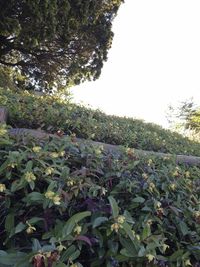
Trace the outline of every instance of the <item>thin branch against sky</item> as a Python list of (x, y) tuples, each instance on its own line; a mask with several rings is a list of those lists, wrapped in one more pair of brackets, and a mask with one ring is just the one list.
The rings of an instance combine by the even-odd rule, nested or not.
[(153, 122), (166, 126), (166, 110), (169, 104), (174, 104), (185, 99), (193, 97), (198, 104), (200, 100), (200, 13), (200, 4), (199, 0), (188, 1), (184, 0), (170, 0), (166, 1), (160, 0), (136, 0), (126, 0), (120, 9), (117, 17), (114, 23), (114, 31), (115, 35), (112, 48), (109, 53), (109, 57), (108, 61), (104, 66), (101, 77), (98, 81), (83, 84), (72, 89), (74, 96), (76, 102), (82, 102), (90, 105), (95, 108), (99, 108), (109, 114), (113, 114), (140, 118), (148, 121)]

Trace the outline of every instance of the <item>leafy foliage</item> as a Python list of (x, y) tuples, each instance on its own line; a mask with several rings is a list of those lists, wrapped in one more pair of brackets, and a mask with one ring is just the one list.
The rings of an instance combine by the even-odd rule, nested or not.
[(179, 107), (174, 107), (170, 106), (169, 109), (169, 122), (170, 122), (172, 127), (174, 127), (178, 132), (182, 131), (185, 135), (190, 137), (192, 139), (200, 141), (200, 107), (195, 104), (194, 100), (190, 99), (181, 103)]
[(28, 79), (29, 85), (36, 82), (39, 87), (47, 90), (53, 86), (52, 82), (63, 84), (64, 81), (66, 85), (77, 84), (87, 79), (95, 79), (99, 77), (103, 63), (107, 58), (107, 52), (111, 45), (113, 36), (112, 29), (112, 22), (122, 1), (123, 0), (52, 0), (34, 1), (26, 0), (22, 1), (16, 0), (1, 0), (0, 21), (0, 64), (20, 70)]
[(96, 111), (73, 104), (69, 100), (65, 100), (57, 96), (39, 96), (26, 92), (17, 92), (15, 93), (11, 90), (0, 89), (0, 105), (3, 105), (7, 107), (9, 111), (9, 124), (15, 127), (36, 128), (40, 128), (54, 133), (60, 130), (67, 134), (75, 133), (79, 137), (114, 144), (127, 146), (147, 150), (166, 152), (177, 154), (181, 154), (200, 155), (200, 144), (196, 142), (193, 142), (186, 138), (183, 138), (180, 134), (174, 133), (168, 130), (165, 130), (158, 126), (129, 118), (122, 118), (114, 116), (108, 116), (98, 110)]
[(83, 147), (73, 142), (70, 137), (59, 140), (52, 140), (47, 143), (36, 144), (31, 142), (26, 146), (9, 138), (5, 126), (1, 125), (0, 132), (0, 206), (1, 216), (0, 231), (1, 235), (0, 246), (0, 267), (46, 267), (74, 267), (101, 266), (120, 267), (137, 266), (179, 267), (193, 266), (197, 267), (200, 260), (200, 208), (199, 204), (200, 196), (200, 171), (198, 167), (188, 168), (183, 165), (178, 167), (171, 159), (144, 158), (139, 160), (130, 149), (120, 158), (115, 155), (102, 153), (101, 148)]

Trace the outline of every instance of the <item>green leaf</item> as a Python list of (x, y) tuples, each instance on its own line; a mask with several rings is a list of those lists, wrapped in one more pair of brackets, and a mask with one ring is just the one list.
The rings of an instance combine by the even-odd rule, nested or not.
[(34, 217), (28, 220), (28, 222), (32, 225), (33, 225), (40, 221), (43, 221), (45, 219), (38, 217)]
[(63, 237), (67, 236), (67, 235), (71, 234), (71, 233), (73, 229), (79, 221), (80, 221), (85, 218), (89, 216), (91, 216), (91, 212), (87, 211), (83, 212), (81, 212), (74, 215), (68, 220), (64, 226), (63, 231), (62, 230)]
[(134, 202), (137, 203), (144, 203), (145, 201), (145, 199), (141, 197), (137, 197), (131, 200)]
[(23, 231), (27, 226), (23, 223), (21, 221), (15, 228), (15, 234), (16, 234)]
[(144, 257), (146, 252), (146, 251), (143, 245), (142, 245), (138, 253), (138, 257)]
[(8, 158), (0, 167), (0, 174), (3, 173), (4, 169), (5, 171), (10, 162)]
[(134, 257), (136, 256), (132, 253), (134, 252), (128, 251), (124, 248), (120, 250), (120, 254), (127, 257)]
[(177, 259), (181, 258), (183, 256), (184, 252), (184, 250), (180, 249), (178, 250), (171, 255), (170, 257), (170, 261), (177, 261)]
[(122, 226), (124, 230), (131, 240), (134, 240), (135, 238), (134, 234), (132, 230), (132, 229), (128, 223), (124, 222), (122, 225)]
[(39, 240), (38, 240), (34, 238), (32, 241), (33, 242), (32, 246), (32, 250), (35, 252), (39, 251), (40, 249), (41, 251), (41, 246)]
[(26, 166), (25, 172), (26, 171), (27, 172), (31, 172), (32, 171), (33, 163), (31, 160), (29, 160)]
[(179, 225), (181, 231), (183, 235), (183, 236), (187, 235), (189, 231), (188, 228), (188, 227), (185, 222), (180, 222)]
[(146, 225), (143, 230), (142, 233), (142, 240), (144, 240), (151, 235), (151, 229), (149, 225)]
[(108, 240), (108, 246), (110, 250), (113, 254), (117, 254), (119, 246), (119, 243), (117, 242), (112, 241), (114, 240)]
[(111, 207), (113, 216), (115, 219), (119, 214), (119, 208), (117, 203), (115, 199), (111, 196), (108, 197)]
[(103, 223), (109, 220), (107, 219), (109, 218), (103, 217), (99, 217), (95, 219), (92, 225), (93, 228), (95, 228), (99, 226)]
[[(121, 237), (120, 236), (120, 241), (121, 245), (125, 248), (128, 253), (135, 256), (136, 257), (138, 255), (139, 247), (135, 242), (129, 239), (128, 239)], [(125, 255), (124, 253), (123, 255)]]
[[(2, 263), (2, 265), (4, 265), (12, 267), (17, 266), (14, 264), (16, 264), (26, 256), (27, 254), (19, 252), (15, 253), (7, 253), (4, 251), (0, 250), (0, 267)], [(23, 266), (21, 267), (26, 267), (24, 266)]]
[(22, 179), (20, 180), (16, 180), (12, 183), (11, 188), (11, 192), (13, 192), (17, 191), (21, 189), (26, 185), (26, 181)]
[(77, 259), (80, 255), (80, 251), (78, 250), (77, 250), (70, 256), (70, 260), (73, 261)]
[(5, 229), (7, 233), (10, 233), (11, 231), (14, 227), (14, 215), (15, 214), (11, 213), (7, 215), (5, 222)]
[(23, 200), (25, 202), (27, 202), (27, 204), (34, 202), (43, 203), (44, 197), (44, 195), (38, 192), (31, 192), (33, 193), (29, 193)]
[(66, 261), (66, 259), (67, 259), (76, 251), (76, 247), (73, 245), (69, 247), (65, 252), (61, 254), (61, 256), (60, 260), (62, 261)]

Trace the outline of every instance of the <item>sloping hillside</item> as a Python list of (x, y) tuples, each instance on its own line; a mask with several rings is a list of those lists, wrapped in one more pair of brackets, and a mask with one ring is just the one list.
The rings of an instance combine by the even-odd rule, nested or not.
[(39, 96), (26, 92), (19, 92), (13, 93), (13, 91), (0, 89), (0, 106), (5, 105), (9, 111), (9, 124), (14, 127), (36, 128), (40, 128), (48, 131), (54, 133), (59, 130), (63, 130), (65, 134), (75, 134), (79, 137), (85, 138), (107, 143), (127, 146), (140, 149), (179, 154), (193, 155), (200, 156), (200, 144), (193, 142), (188, 139), (183, 137), (179, 134), (166, 130), (155, 124), (145, 123), (140, 120), (136, 120), (129, 118), (124, 118), (113, 116), (108, 116), (98, 110), (94, 110), (73, 104), (66, 100), (62, 100), (58, 97), (54, 96)]

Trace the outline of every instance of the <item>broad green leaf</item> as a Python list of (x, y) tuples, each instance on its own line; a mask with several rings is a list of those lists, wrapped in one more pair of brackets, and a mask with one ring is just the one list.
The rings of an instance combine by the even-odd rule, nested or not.
[(112, 241), (114, 240), (108, 240), (108, 246), (112, 253), (117, 254), (119, 246), (119, 243), (117, 242)]
[(15, 253), (7, 253), (4, 251), (0, 250), (0, 267), (2, 263), (2, 265), (4, 265), (12, 267), (16, 266), (16, 265), (20, 260), (24, 260), (23, 259), (27, 254), (19, 252)]
[(184, 250), (180, 249), (176, 251), (170, 256), (170, 261), (175, 261), (183, 256), (184, 252)]
[(111, 207), (113, 216), (115, 219), (119, 214), (119, 208), (117, 203), (115, 199), (111, 196), (108, 197)]
[(34, 238), (32, 241), (33, 245), (32, 243), (32, 250), (36, 252), (40, 250), (41, 250), (41, 246), (39, 240), (38, 240)]
[(135, 256), (132, 252), (128, 251), (124, 248), (120, 250), (120, 254), (127, 257), (135, 257)]
[(80, 221), (85, 218), (89, 216), (91, 216), (91, 212), (87, 211), (83, 212), (81, 212), (74, 215), (68, 220), (64, 226), (62, 233), (63, 233), (63, 237), (68, 235), (71, 234), (71, 233), (73, 229), (79, 221)]
[(44, 198), (45, 199), (44, 195), (38, 192), (34, 192), (30, 193), (23, 199), (25, 203), (26, 202), (28, 204), (34, 202), (43, 203)]
[(129, 224), (125, 222), (122, 224), (122, 226), (124, 230), (131, 240), (134, 240), (135, 238), (134, 234)]
[(29, 160), (26, 166), (26, 170), (24, 171), (28, 172), (31, 172), (32, 170), (33, 165), (33, 161)]
[(142, 245), (138, 253), (138, 257), (144, 257), (146, 252), (145, 247)]
[(103, 223), (109, 220), (107, 219), (109, 218), (103, 217), (97, 217), (94, 221), (92, 225), (93, 228), (95, 228), (99, 226)]
[(80, 255), (80, 250), (77, 249), (70, 257), (70, 260), (73, 261), (77, 259)]
[(183, 236), (187, 235), (189, 231), (188, 228), (188, 227), (185, 222), (180, 222), (179, 225), (181, 231), (183, 235)]
[(28, 222), (32, 225), (33, 225), (40, 221), (43, 221), (45, 219), (38, 217), (34, 217), (28, 220)]
[(132, 202), (139, 203), (144, 203), (145, 201), (145, 199), (141, 197), (137, 197), (133, 199), (132, 198)]
[(151, 235), (151, 229), (149, 225), (146, 225), (143, 230), (142, 233), (142, 240), (144, 240)]
[(139, 250), (139, 246), (136, 245), (135, 242), (132, 241), (132, 240), (121, 237), (120, 236), (120, 241), (121, 245), (125, 248), (128, 253), (135, 256), (136, 257), (138, 253)]
[(6, 217), (5, 224), (5, 228), (6, 232), (10, 233), (11, 231), (14, 227), (14, 214), (12, 213), (8, 214)]
[(23, 223), (21, 221), (15, 228), (15, 234), (16, 234), (23, 231), (25, 229), (26, 229), (27, 226)]
[(69, 259), (70, 256), (76, 251), (76, 247), (73, 245), (68, 248), (67, 249), (67, 250), (62, 253), (61, 256), (60, 260), (63, 261), (67, 261), (65, 260)]

